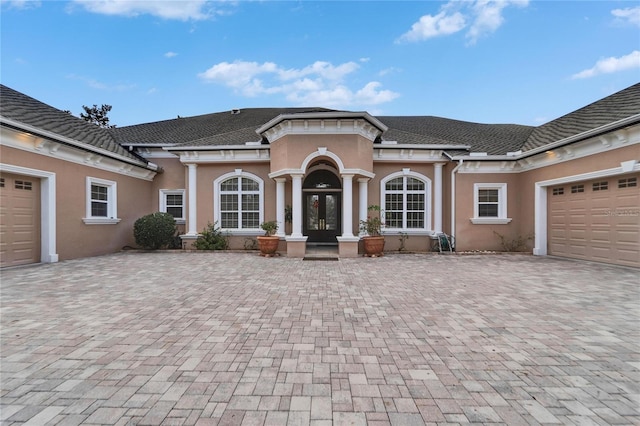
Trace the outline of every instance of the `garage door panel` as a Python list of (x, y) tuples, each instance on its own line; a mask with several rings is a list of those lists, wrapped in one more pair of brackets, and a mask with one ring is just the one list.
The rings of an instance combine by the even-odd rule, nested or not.
[(640, 179), (640, 174), (616, 176), (590, 181), (564, 185), (562, 190), (553, 186), (548, 192), (548, 252), (553, 255), (605, 262), (629, 266), (640, 267), (640, 187), (636, 186)]
[(40, 178), (3, 173), (0, 179), (0, 266), (4, 267), (32, 263), (40, 261)]

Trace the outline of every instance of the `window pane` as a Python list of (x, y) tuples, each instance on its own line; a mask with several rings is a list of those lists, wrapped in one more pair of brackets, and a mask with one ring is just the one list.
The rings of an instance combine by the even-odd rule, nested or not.
[(403, 195), (401, 194), (391, 193), (392, 194), (386, 194), (385, 211), (395, 211), (402, 210), (403, 200)]
[(478, 191), (478, 198), (480, 202), (498, 202), (498, 192), (500, 192), (496, 189), (482, 189)]
[(246, 178), (242, 178), (242, 190), (245, 191), (259, 191), (259, 183), (251, 179)]
[(99, 201), (92, 201), (91, 204), (91, 216), (96, 217), (107, 217), (108, 208), (107, 203)]
[(242, 217), (242, 228), (258, 228), (259, 226), (259, 213), (257, 212), (243, 212)]
[(407, 194), (407, 210), (411, 211), (411, 210), (415, 211), (416, 210), (424, 210), (424, 194)]
[(242, 210), (245, 211), (255, 211), (259, 210), (259, 195), (247, 194), (243, 194), (242, 197)]
[(386, 211), (385, 214), (385, 225), (386, 227), (395, 228), (402, 228), (402, 212), (392, 212)]
[(220, 186), (221, 191), (237, 191), (238, 189), (238, 178), (234, 177), (226, 180), (221, 183)]
[(424, 182), (418, 179), (411, 177), (410, 176), (407, 180), (407, 190), (418, 190), (423, 191), (425, 188)]
[(407, 228), (423, 228), (424, 226), (424, 212), (419, 211), (421, 212), (408, 212), (407, 215)]
[(107, 196), (107, 192), (108, 188), (104, 186), (95, 185), (91, 185), (91, 199), (93, 200), (97, 200), (106, 201), (108, 200)]
[(480, 217), (498, 217), (498, 205), (496, 204), (479, 204), (478, 209), (479, 218)]
[(238, 211), (238, 194), (221, 194), (220, 198), (221, 202), (221, 211)]
[(166, 205), (169, 206), (182, 206), (182, 195), (180, 194), (169, 194), (167, 195), (166, 196)]
[(400, 177), (391, 180), (387, 182), (385, 186), (387, 190), (402, 190), (403, 188), (403, 179), (404, 178)]
[(173, 207), (167, 206), (167, 213), (172, 215), (175, 218), (182, 218), (183, 216), (182, 211), (182, 207)]
[(223, 212), (221, 215), (221, 227), (224, 228), (237, 228), (238, 226), (238, 213), (232, 212)]

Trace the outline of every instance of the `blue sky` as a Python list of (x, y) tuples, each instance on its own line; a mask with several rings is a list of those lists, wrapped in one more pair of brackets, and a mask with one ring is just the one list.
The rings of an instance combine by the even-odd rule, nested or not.
[(640, 81), (640, 3), (636, 1), (410, 1), (131, 1), (127, 0), (23, 1), (1, 0), (1, 83), (78, 116), (84, 105), (112, 104), (111, 123), (120, 126), (250, 107), (315, 106), (369, 112), (374, 115), (430, 115), (483, 123), (542, 124)]

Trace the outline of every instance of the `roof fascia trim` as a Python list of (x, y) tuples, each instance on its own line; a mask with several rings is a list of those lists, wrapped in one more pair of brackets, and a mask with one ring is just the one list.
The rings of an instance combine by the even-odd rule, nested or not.
[(82, 142), (42, 129), (14, 120), (1, 116), (0, 117), (0, 123), (19, 131), (23, 131), (32, 135), (42, 137), (80, 149), (91, 152), (129, 164), (142, 168), (154, 171), (158, 170), (157, 166), (152, 163), (135, 162), (134, 160), (104, 149), (96, 147), (87, 143)]
[(376, 118), (365, 112), (309, 112), (307, 113), (297, 113), (281, 114), (266, 123), (257, 129), (256, 130), (257, 134), (261, 135), (271, 128), (284, 121), (291, 120), (320, 119), (353, 119), (362, 118), (368, 121), (372, 125), (382, 132), (388, 131), (388, 127)]

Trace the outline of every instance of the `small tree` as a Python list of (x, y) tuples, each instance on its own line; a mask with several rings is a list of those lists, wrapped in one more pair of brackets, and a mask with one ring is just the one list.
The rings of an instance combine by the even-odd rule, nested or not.
[(139, 218), (134, 224), (134, 235), (136, 244), (145, 249), (157, 250), (163, 247), (169, 247), (173, 245), (175, 235), (177, 231), (176, 223), (174, 217), (170, 214), (161, 212), (157, 212)]
[(222, 232), (215, 221), (213, 224), (209, 223), (194, 243), (194, 247), (198, 250), (224, 250), (228, 249), (229, 245), (228, 237), (222, 233)]
[(95, 104), (91, 107), (83, 106), (85, 113), (80, 113), (80, 117), (86, 121), (93, 123), (103, 128), (113, 128), (117, 126), (109, 124), (109, 120), (108, 113), (111, 111), (112, 107), (111, 105), (103, 104), (99, 107)]

